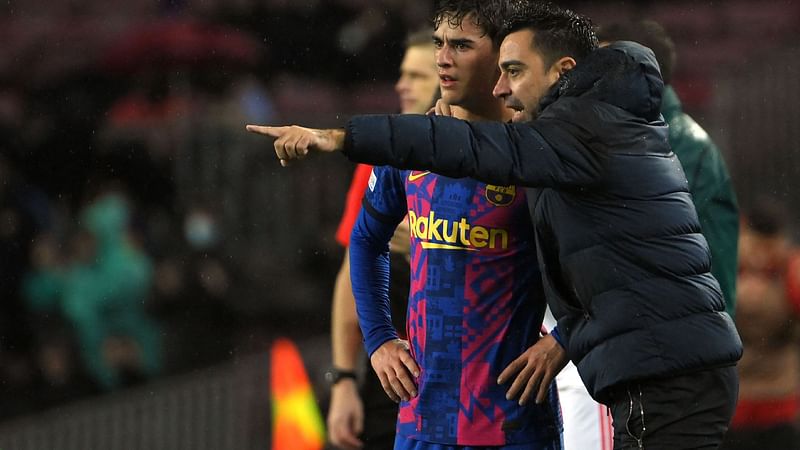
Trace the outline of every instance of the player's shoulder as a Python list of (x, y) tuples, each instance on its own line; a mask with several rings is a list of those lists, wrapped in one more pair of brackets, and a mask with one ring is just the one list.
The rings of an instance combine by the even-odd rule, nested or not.
[(371, 193), (400, 190), (400, 189), (404, 188), (404, 181), (407, 175), (405, 170), (401, 170), (390, 166), (376, 166), (372, 168), (367, 184), (367, 192)]
[(378, 176), (395, 177), (402, 178), (410, 171), (405, 169), (399, 169), (388, 165), (386, 166), (376, 166), (372, 167), (372, 174)]

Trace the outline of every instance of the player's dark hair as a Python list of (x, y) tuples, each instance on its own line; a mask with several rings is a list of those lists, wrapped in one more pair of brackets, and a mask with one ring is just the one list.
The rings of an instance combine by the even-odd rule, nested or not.
[(561, 57), (569, 56), (579, 61), (597, 48), (598, 42), (591, 20), (568, 9), (560, 7), (550, 2), (541, 2), (526, 0), (512, 1), (501, 33), (502, 37), (514, 32), (530, 28), (535, 34), (531, 47), (537, 50), (544, 56), (545, 67), (548, 67)]
[(508, 0), (437, 0), (434, 9), (434, 28), (438, 28), (441, 24), (446, 22), (451, 27), (461, 27), (463, 21), (469, 17), (477, 27), (481, 28), (484, 36), (488, 36), (492, 42), (495, 48), (499, 48), (502, 39), (500, 35), (508, 7), (510, 3)]
[(600, 27), (597, 32), (599, 39), (604, 42), (612, 42), (622, 40), (635, 41), (651, 49), (654, 53), (660, 67), (662, 77), (665, 84), (669, 84), (673, 74), (677, 58), (675, 44), (662, 25), (652, 20), (641, 20), (633, 22), (616, 23)]

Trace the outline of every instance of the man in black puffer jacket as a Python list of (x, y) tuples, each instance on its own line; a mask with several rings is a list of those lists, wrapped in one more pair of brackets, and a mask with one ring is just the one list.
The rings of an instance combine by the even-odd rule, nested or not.
[[(635, 43), (622, 42), (594, 51), (543, 88), (540, 70), (552, 67), (554, 59), (547, 51), (550, 36), (547, 6), (532, 5), (513, 18), (500, 50), (501, 77), (494, 92), (516, 111), (515, 122), (530, 118), (538, 108), (536, 120), (526, 124), (470, 123), (446, 117), (406, 116), (362, 116), (352, 119), (345, 130), (313, 130), (297, 127), (248, 127), (252, 131), (275, 136), (275, 151), (283, 161), (303, 156), (309, 149), (325, 151), (343, 150), (354, 161), (418, 170), (431, 170), (450, 177), (471, 177), (494, 184), (530, 186), (529, 199), (548, 302), (559, 323), (553, 334), (544, 338), (500, 375), (500, 383), (512, 381), (508, 396), (541, 400), (545, 388), (566, 362), (565, 354), (575, 363), (591, 396), (611, 407), (614, 418), (616, 448), (678, 449), (718, 447), (726, 430), (735, 405), (738, 384), (734, 365), (742, 355), (741, 342), (725, 307), (718, 283), (710, 273), (710, 257), (680, 164), (667, 144), (667, 128), (659, 112), (663, 85), (652, 51)], [(568, 54), (554, 57), (561, 66)], [(552, 86), (546, 96), (536, 95)]]

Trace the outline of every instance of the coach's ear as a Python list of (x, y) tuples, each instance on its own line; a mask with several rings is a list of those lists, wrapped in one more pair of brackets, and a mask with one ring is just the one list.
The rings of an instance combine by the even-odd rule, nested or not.
[(556, 61), (553, 65), (553, 69), (558, 72), (559, 76), (573, 69), (576, 65), (576, 61), (571, 57), (565, 56)]
[(566, 56), (559, 59), (552, 64), (547, 73), (548, 79), (551, 85), (556, 83), (563, 74), (573, 69), (576, 65), (576, 61), (571, 57)]

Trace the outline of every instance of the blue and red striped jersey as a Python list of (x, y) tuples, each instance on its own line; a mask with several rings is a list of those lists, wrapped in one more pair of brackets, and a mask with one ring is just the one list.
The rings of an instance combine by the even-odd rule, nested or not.
[(524, 190), (511, 186), (494, 186), (470, 179), (454, 179), (426, 172), (397, 170), (389, 167), (374, 167), (361, 211), (351, 239), (351, 272), (359, 316), (367, 348), (370, 354), (386, 341), (396, 337), (387, 327), (388, 302), (382, 288), (385, 268), (383, 254), (395, 225), (408, 214), (411, 244), (411, 277), (407, 329), (411, 351), (421, 370), (418, 380), (418, 395), (407, 402), (401, 402), (398, 420), (398, 433), (408, 439), (452, 445), (487, 446), (540, 442), (549, 443), (559, 439), (561, 427), (557, 395), (554, 388), (549, 403), (521, 405), (504, 397), (509, 385), (498, 385), (496, 380), (504, 368), (538, 340), (545, 308), (541, 276), (537, 264), (533, 230)]

